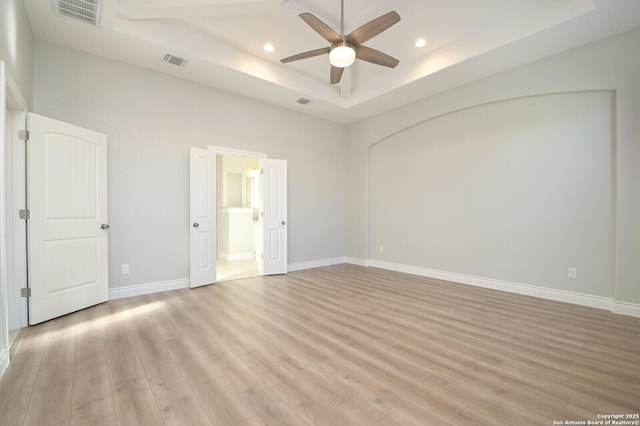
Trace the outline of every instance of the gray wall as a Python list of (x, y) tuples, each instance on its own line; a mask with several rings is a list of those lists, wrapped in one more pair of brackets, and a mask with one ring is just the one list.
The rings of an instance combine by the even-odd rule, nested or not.
[[(433, 269), (607, 297), (615, 295), (611, 274), (612, 225), (611, 116), (611, 92), (585, 92), (531, 97), (484, 105), (435, 118), (404, 130), (369, 148), (369, 169), (370, 259), (417, 266), (427, 265)], [(578, 279), (568, 279), (568, 267), (578, 268)]]
[(7, 64), (7, 68), (15, 81), (22, 95), (29, 106), (32, 106), (33, 66), (33, 38), (30, 23), (22, 0), (0, 0), (0, 59)]
[[(346, 249), (346, 150), (344, 126), (210, 88), (144, 69), (40, 41), (35, 41), (34, 112), (105, 133), (109, 139), (109, 154), (110, 288), (188, 278), (188, 154), (190, 146), (203, 147), (215, 145), (267, 153), (268, 157), (288, 160), (289, 230), (289, 264), (344, 256)], [(130, 275), (121, 275), (119, 266), (124, 263), (130, 264)]]
[[(586, 46), (443, 93), (370, 119), (363, 120), (348, 127), (349, 155), (348, 255), (355, 259), (379, 258), (424, 268), (443, 268), (453, 273), (476, 274), (489, 279), (504, 279), (523, 284), (531, 283), (556, 289), (610, 297), (621, 303), (640, 303), (640, 169), (640, 66), (640, 55), (632, 54), (640, 44), (640, 30), (636, 30)], [(581, 215), (565, 198), (553, 203), (559, 217), (565, 224), (573, 216), (582, 230), (593, 221), (598, 230), (595, 234), (574, 234), (572, 229), (564, 240), (560, 234), (551, 239), (555, 243), (562, 242), (563, 257), (550, 266), (547, 256), (524, 261), (528, 253), (515, 260), (523, 269), (519, 271), (512, 270), (513, 259), (504, 251), (489, 259), (484, 255), (482, 267), (473, 256), (481, 249), (482, 241), (472, 241), (473, 254), (465, 253), (464, 236), (487, 238), (487, 233), (478, 217), (496, 209), (496, 197), (483, 191), (484, 198), (469, 194), (468, 189), (460, 188), (459, 172), (465, 173), (461, 182), (469, 184), (485, 176), (479, 171), (463, 169), (454, 162), (450, 168), (436, 160), (461, 161), (470, 166), (473, 155), (480, 155), (473, 130), (486, 131), (477, 118), (497, 107), (497, 114), (487, 118), (495, 119), (517, 107), (529, 108), (536, 102), (557, 99), (559, 105), (574, 98), (566, 92), (612, 91), (615, 100), (611, 108), (615, 149), (606, 151), (606, 141), (594, 142), (593, 149), (599, 150), (601, 158), (579, 146), (572, 147), (566, 161), (581, 161), (570, 167), (598, 167), (589, 182), (595, 186), (592, 190), (576, 182), (573, 189), (595, 197), (586, 204), (598, 209)], [(458, 190), (471, 197), (456, 201), (455, 207), (468, 202), (469, 216), (461, 218), (465, 233), (461, 231), (460, 223), (452, 221), (439, 224), (438, 238), (450, 244), (445, 253), (434, 253), (434, 246), (424, 250), (416, 244), (400, 245), (384, 222), (419, 218), (429, 202), (405, 202), (403, 206), (381, 206), (391, 189), (382, 185), (380, 178), (392, 167), (399, 173), (399, 163), (390, 164), (382, 159), (383, 150), (387, 153), (411, 158), (418, 148), (422, 159), (437, 168), (442, 186), (415, 184), (411, 195), (414, 201), (434, 199), (441, 202)], [(546, 127), (569, 130), (575, 114), (584, 113), (576, 104), (566, 113), (558, 110), (554, 101), (541, 107), (552, 108), (552, 116), (512, 116), (503, 130), (517, 133), (501, 136), (499, 140), (520, 143), (524, 139), (517, 132), (527, 129), (534, 120), (543, 119), (531, 130), (542, 133)], [(522, 169), (535, 170), (541, 151), (527, 161), (527, 150), (535, 145), (527, 144), (520, 147), (508, 145), (522, 163), (518, 169), (501, 163), (499, 174), (486, 176), (494, 182), (522, 179)], [(508, 243), (520, 248), (527, 247), (527, 239), (535, 237), (524, 227), (539, 220), (539, 211), (520, 210), (519, 221)], [(599, 124), (606, 124), (606, 101), (594, 99), (584, 106), (596, 108)], [(583, 265), (597, 257), (598, 265), (579, 268), (577, 281), (566, 280), (567, 266)], [(392, 246), (397, 252), (378, 254), (378, 245), (387, 243), (377, 238), (394, 238)], [(510, 153), (493, 148), (492, 162)], [(581, 124), (588, 128), (594, 115), (585, 114)], [(609, 156), (613, 156), (609, 182), (606, 169)], [(570, 176), (565, 176), (561, 184), (570, 189)], [(552, 231), (561, 233), (565, 230), (556, 222)], [(538, 238), (547, 238), (552, 229), (541, 226), (546, 233)], [(539, 252), (545, 241), (534, 241)], [(554, 173), (562, 173), (562, 164), (557, 164)], [(443, 141), (457, 143), (457, 147), (443, 145)], [(524, 201), (521, 194), (514, 194), (514, 200)], [(557, 95), (534, 100), (537, 95)], [(607, 227), (610, 231), (611, 242), (607, 244)], [(414, 230), (420, 228), (420, 223), (411, 223)], [(387, 209), (396, 209), (397, 214), (392, 216)], [(609, 183), (612, 188), (610, 195), (606, 193)], [(426, 230), (417, 235), (427, 238)], [(488, 104), (504, 101), (495, 107)], [(456, 252), (464, 255), (452, 258)], [(416, 180), (417, 173), (408, 177)], [(508, 102), (520, 98), (527, 100)]]

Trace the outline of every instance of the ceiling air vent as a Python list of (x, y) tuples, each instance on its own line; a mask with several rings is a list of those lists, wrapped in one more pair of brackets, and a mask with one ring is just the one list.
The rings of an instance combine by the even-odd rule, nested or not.
[(98, 27), (100, 20), (100, 0), (53, 0), (55, 10), (59, 15), (66, 16)]
[(185, 59), (174, 55), (168, 54), (167, 53), (164, 57), (164, 61), (170, 64), (178, 66), (185, 66), (188, 61)]
[(295, 101), (298, 103), (304, 105), (310, 104), (312, 101), (309, 99), (304, 98), (300, 98)]

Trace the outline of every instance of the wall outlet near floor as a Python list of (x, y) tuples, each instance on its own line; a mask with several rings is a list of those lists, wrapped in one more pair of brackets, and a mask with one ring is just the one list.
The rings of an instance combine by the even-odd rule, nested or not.
[(129, 274), (129, 264), (122, 264), (121, 269), (121, 273), (124, 274)]
[(384, 248), (383, 246), (379, 246), (379, 253), (382, 254), (384, 253)]
[(577, 269), (575, 268), (568, 268), (568, 278), (572, 279), (576, 279), (577, 277)]

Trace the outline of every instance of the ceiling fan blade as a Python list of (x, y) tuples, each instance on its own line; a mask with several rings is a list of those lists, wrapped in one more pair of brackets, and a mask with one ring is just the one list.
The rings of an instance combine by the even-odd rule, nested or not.
[(282, 59), (281, 60), (282, 63), (286, 63), (295, 61), (312, 57), (318, 56), (324, 54), (328, 54), (331, 48), (327, 47), (326, 48), (322, 48), (309, 51), (298, 54)]
[(340, 35), (330, 27), (312, 14), (310, 13), (300, 13), (300, 18), (304, 20), (308, 25), (329, 42), (334, 43), (341, 41), (342, 39)]
[(394, 68), (399, 64), (399, 60), (388, 55), (380, 51), (364, 46), (358, 46), (356, 49), (356, 58), (375, 64), (384, 66)]
[(331, 66), (330, 80), (331, 84), (336, 84), (340, 82), (344, 71), (344, 68), (337, 67), (333, 66)]
[(358, 45), (364, 43), (392, 26), (401, 20), (399, 15), (396, 11), (391, 11), (363, 25), (350, 33), (346, 38), (349, 41)]

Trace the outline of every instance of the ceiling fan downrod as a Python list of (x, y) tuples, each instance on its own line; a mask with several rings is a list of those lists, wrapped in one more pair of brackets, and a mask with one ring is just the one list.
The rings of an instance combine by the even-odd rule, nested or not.
[(343, 41), (343, 42), (347, 41), (345, 40), (344, 29), (344, 0), (341, 0), (341, 34), (340, 34)]
[(341, 19), (340, 26), (341, 30), (340, 37), (341, 40), (337, 43), (332, 44), (329, 54), (331, 66), (338, 68), (345, 68), (352, 65), (356, 58), (356, 50), (355, 45), (347, 41), (344, 32), (344, 0), (341, 0)]

